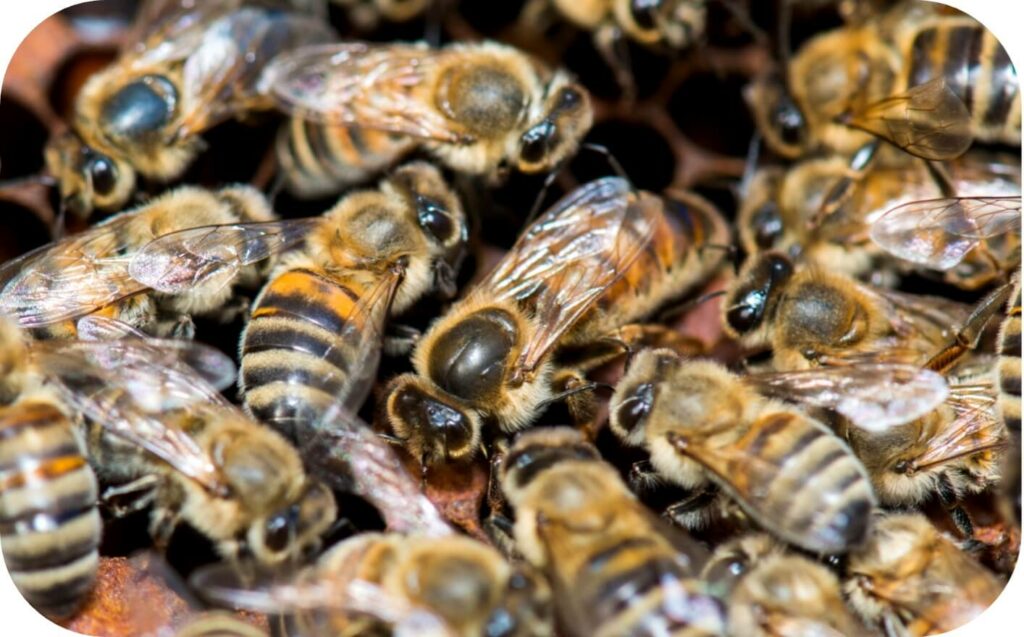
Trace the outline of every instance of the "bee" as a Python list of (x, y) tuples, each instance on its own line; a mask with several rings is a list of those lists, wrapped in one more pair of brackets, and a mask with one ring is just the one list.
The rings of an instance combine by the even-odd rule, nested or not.
[(753, 532), (744, 534), (721, 543), (716, 547), (702, 569), (700, 577), (717, 591), (721, 589), (721, 596), (727, 599), (740, 579), (759, 562), (767, 558), (786, 555), (785, 547), (767, 533)]
[(704, 33), (707, 17), (706, 0), (589, 0), (583, 3), (570, 0), (531, 0), (523, 10), (521, 21), (533, 28), (541, 28), (551, 20), (547, 15), (553, 9), (558, 15), (579, 28), (592, 33), (595, 47), (615, 74), (621, 88), (631, 93), (634, 87), (627, 60), (621, 51), (626, 39), (645, 46), (682, 50), (694, 44)]
[(951, 337), (967, 317), (967, 307), (941, 298), (904, 294), (872, 286), (813, 265), (796, 269), (792, 260), (782, 253), (768, 251), (747, 262), (729, 291), (723, 304), (723, 329), (748, 348), (770, 347), (773, 355), (772, 364), (779, 371), (801, 370), (821, 366), (884, 362), (923, 366)]
[(850, 555), (843, 587), (852, 608), (870, 625), (886, 630), (886, 634), (924, 635), (942, 633), (964, 625), (985, 610), (1001, 592), (1003, 586), (993, 575), (938, 532), (923, 515), (915, 514), (893, 514), (878, 520), (868, 542), (861, 551)]
[(0, 531), (4, 560), (16, 586), (28, 602), (46, 616), (55, 619), (71, 616), (90, 591), (95, 580), (102, 529), (100, 516), (96, 506), (98, 487), (96, 478), (86, 459), (84, 445), (68, 410), (53, 392), (44, 387), (41, 376), (30, 362), (24, 337), (12, 321), (0, 316), (0, 492)]
[(668, 535), (658, 519), (633, 497), (613, 466), (602, 461), (595, 447), (585, 442), (580, 433), (564, 427), (539, 429), (521, 434), (501, 462), (500, 485), (516, 516), (514, 531), (516, 546), (530, 564), (544, 572), (551, 583), (561, 624), (568, 634), (605, 636), (631, 634), (723, 635), (725, 631), (724, 612), (721, 603), (696, 576), (706, 555), (695, 541), (680, 533)]
[[(758, 126), (773, 151), (793, 160), (821, 147), (849, 156), (869, 145), (877, 150), (879, 138), (890, 142), (903, 151), (928, 160), (947, 160), (961, 155), (974, 140), (1020, 145), (1020, 91), (1009, 55), (992, 34), (980, 24), (964, 14), (951, 15), (928, 3), (901, 1), (884, 13), (819, 35), (807, 42), (786, 65), (784, 82), (779, 76), (765, 76), (751, 86), (747, 96)], [(863, 154), (859, 160), (872, 160)]]
[[(773, 249), (839, 273), (876, 280), (912, 265), (904, 261), (895, 262), (890, 255), (898, 257), (897, 247), (886, 251), (886, 244), (896, 243), (904, 253), (913, 248), (912, 240), (921, 241), (933, 233), (934, 215), (930, 218), (924, 206), (917, 206), (917, 218), (894, 222), (889, 211), (910, 203), (943, 198), (943, 194), (927, 166), (919, 159), (899, 166), (878, 166), (856, 181), (844, 203), (820, 223), (812, 223), (831, 185), (848, 174), (847, 161), (840, 155), (806, 159), (785, 170), (773, 167), (756, 172), (739, 212), (737, 226), (741, 244), (749, 256)], [(1005, 197), (1020, 196), (1020, 172), (1016, 162), (1005, 161), (1001, 156), (974, 151), (944, 164), (956, 191), (979, 197)], [(979, 289), (1000, 276), (1019, 249), (1019, 236), (1006, 231), (996, 235), (991, 230), (983, 244), (981, 238), (960, 263), (946, 270), (945, 280), (964, 289)], [(955, 237), (950, 233), (943, 246), (966, 241), (962, 222)], [(899, 232), (887, 242), (888, 235)]]
[(334, 3), (344, 8), (349, 18), (357, 28), (364, 31), (374, 29), (382, 22), (404, 22), (412, 20), (420, 16), (427, 11), (433, 1), (440, 2), (444, 0), (333, 0)]
[[(331, 490), (307, 476), (298, 452), (277, 433), (254, 422), (220, 396), (216, 388), (232, 377), (223, 370), (234, 366), (221, 352), (190, 341), (168, 341), (127, 338), (118, 340), (35, 343), (31, 356), (43, 366), (64, 402), (86, 417), (85, 436), (90, 461), (102, 483), (110, 485), (101, 496), (115, 516), (151, 507), (150, 533), (158, 547), (166, 547), (178, 523), (186, 522), (211, 540), (221, 555), (233, 561), (250, 554), (262, 565), (290, 564), (317, 548), (321, 536), (335, 520), (336, 508)], [(218, 379), (217, 387), (206, 380)]]
[[(418, 343), (412, 357), (415, 373), (395, 377), (385, 389), (384, 416), (393, 433), (423, 465), (470, 459), (480, 449), (483, 425), (493, 423), (504, 433), (524, 429), (550, 402), (592, 389), (582, 377), (587, 367), (587, 347), (609, 338), (622, 342), (623, 327), (648, 315), (669, 300), (681, 296), (714, 273), (721, 262), (722, 253), (701, 247), (728, 244), (728, 228), (711, 205), (693, 198), (680, 205), (643, 192), (635, 192), (623, 178), (603, 178), (578, 187), (532, 223), (497, 267), (433, 324)], [(576, 350), (578, 365), (557, 363), (556, 354)], [(586, 412), (586, 402), (569, 405), (577, 414)]]
[(739, 504), (758, 525), (791, 544), (816, 553), (843, 553), (864, 540), (875, 501), (867, 473), (844, 442), (818, 421), (797, 410), (766, 399), (715, 362), (684, 360), (669, 350), (643, 350), (632, 358), (628, 371), (618, 385), (609, 406), (611, 431), (625, 444), (646, 448), (659, 475), (688, 490), (699, 490), (712, 483)]
[(278, 56), (267, 68), (261, 81), (265, 91), (292, 117), (278, 138), (277, 153), (283, 179), (291, 190), (302, 197), (329, 194), (380, 171), (420, 147), (454, 170), (496, 180), (513, 168), (529, 174), (548, 171), (573, 154), (593, 119), (589, 93), (562, 71), (553, 71), (516, 49), (496, 43), (453, 44), (441, 49), (430, 49), (424, 44), (376, 44), (351, 42), (303, 47)]
[(140, 177), (165, 182), (178, 178), (202, 149), (201, 133), (221, 122), (253, 111), (273, 108), (273, 103), (255, 90), (259, 73), (273, 56), (294, 46), (330, 40), (331, 32), (322, 21), (291, 10), (288, 2), (247, 3), (242, 0), (222, 2), (182, 2), (178, 0), (152, 0), (141, 7), (124, 49), (110, 66), (89, 78), (76, 98), (69, 130), (55, 136), (45, 149), (46, 168), (59, 183), (59, 193), (66, 209), (85, 218), (95, 209), (118, 210), (129, 201)]
[(268, 637), (268, 633), (253, 625), (241, 620), (236, 616), (230, 613), (221, 611), (203, 613), (183, 626), (175, 633), (175, 637)]
[[(452, 536), (443, 538), (363, 532), (334, 546), (286, 585), (271, 581), (246, 584), (234, 571), (220, 564), (202, 570), (191, 580), (198, 590), (217, 603), (293, 615), (298, 634), (328, 634), (341, 636), (388, 633), (411, 625), (417, 612), (436, 621), (434, 634), (469, 636), (477, 635), (540, 636), (553, 634), (550, 592), (545, 582), (527, 567), (509, 563), (494, 549), (468, 537)], [(424, 634), (422, 624), (417, 632), (408, 634)]]
[(435, 292), (451, 298), (455, 292), (455, 276), (466, 249), (467, 227), (462, 204), (435, 167), (416, 161), (395, 170), (379, 189), (348, 193), (307, 232), (304, 249), (285, 256), (258, 297), (242, 337), (240, 385), (248, 411), (293, 439), (310, 428), (326, 405), (340, 400), (348, 411), (357, 412), (371, 388), (383, 339), (384, 325), (389, 316), (399, 314), (428, 293)]
[(1006, 316), (1000, 325), (998, 337), (996, 370), (995, 375), (995, 386), (998, 390), (998, 398), (996, 406), (999, 417), (1009, 430), (1019, 433), (1021, 428), (1021, 274), (1018, 270), (1013, 283), (1013, 290), (1007, 303)]
[(729, 599), (728, 618), (730, 634), (754, 637), (798, 637), (806, 635), (817, 635), (835, 637), (870, 634), (847, 609), (837, 577), (827, 568), (797, 554), (767, 556), (753, 564), (750, 570), (739, 579)]

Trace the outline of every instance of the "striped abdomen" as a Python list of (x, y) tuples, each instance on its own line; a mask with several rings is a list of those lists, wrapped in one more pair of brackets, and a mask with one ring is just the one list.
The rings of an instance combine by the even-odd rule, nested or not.
[(308, 270), (299, 269), (286, 272), (268, 283), (257, 300), (242, 339), (240, 381), (246, 406), (256, 418), (271, 425), (292, 440), (305, 428), (316, 423), (325, 408), (340, 399), (356, 411), (366, 398), (370, 386), (364, 380), (375, 375), (376, 361), (363, 360), (341, 336), (346, 329), (364, 329), (363, 323), (372, 319), (367, 315), (352, 316), (357, 304), (367, 289), (354, 280), (336, 281)]
[(42, 402), (26, 401), (0, 410), (0, 534), (5, 562), (15, 584), (27, 600), (41, 612), (51, 617), (64, 617), (72, 613), (92, 587), (98, 563), (98, 547), (102, 533), (100, 517), (96, 508), (97, 483), (68, 419), (53, 406)]
[(382, 131), (360, 128), (328, 125), (293, 116), (281, 130), (276, 143), (276, 152), (280, 168), (291, 190), (300, 196), (313, 197), (336, 193), (346, 186), (362, 181), (392, 164), (415, 145), (415, 141), (408, 137)]
[(996, 386), (998, 390), (997, 406), (998, 412), (1006, 425), (1012, 431), (1019, 432), (1021, 421), (1021, 350), (1022, 344), (1021, 321), (1021, 286), (1020, 277), (1018, 273), (1014, 292), (1007, 307), (1007, 315), (1000, 326), (998, 338), (998, 356), (996, 374)]
[(874, 499), (867, 472), (848, 447), (822, 425), (799, 413), (782, 411), (761, 416), (754, 421), (741, 437), (721, 450), (694, 444), (694, 458), (710, 470), (712, 479), (737, 500), (758, 524), (772, 531), (788, 542), (813, 552), (841, 554), (865, 539)]
[(916, 86), (938, 77), (944, 77), (953, 90), (962, 98), (972, 115), (972, 132), (978, 140), (1019, 145), (1021, 141), (1021, 99), (1016, 71), (1006, 51), (991, 32), (970, 18), (947, 18), (937, 19), (918, 31), (912, 39), (908, 53), (907, 86)]
[(722, 248), (731, 243), (728, 226), (714, 207), (702, 198), (681, 192), (682, 202), (664, 198), (665, 211), (654, 230), (650, 243), (619, 280), (609, 288), (575, 330), (584, 340), (591, 335), (602, 336), (621, 326), (646, 318), (670, 301), (680, 298), (711, 278), (727, 254)]

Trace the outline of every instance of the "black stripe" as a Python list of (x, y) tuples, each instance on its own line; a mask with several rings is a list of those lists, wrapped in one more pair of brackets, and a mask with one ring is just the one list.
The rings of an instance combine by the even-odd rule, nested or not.
[(1012, 332), (1006, 329), (1000, 343), (999, 354), (1004, 356), (1020, 358), (1022, 354), (1021, 348), (1022, 346), (1022, 340), (1020, 330), (1018, 329)]
[[(4, 551), (4, 559), (9, 569), (24, 572), (39, 572), (47, 569), (63, 567), (97, 551), (100, 539), (99, 533), (83, 537), (74, 543), (65, 545), (53, 543), (46, 552), (24, 557), (12, 551)], [(99, 528), (99, 520), (97, 516), (97, 531)]]
[(285, 363), (280, 365), (272, 364), (248, 365), (243, 368), (243, 380), (244, 386), (250, 389), (276, 382), (281, 382), (293, 385), (301, 385), (321, 390), (330, 395), (340, 394), (347, 382), (349, 376), (342, 370), (338, 370), (334, 373), (327, 375), (290, 363)]
[(672, 580), (679, 581), (687, 578), (677, 564), (667, 559), (656, 559), (639, 564), (633, 568), (619, 573), (603, 582), (596, 592), (596, 599), (592, 600), (599, 619), (605, 621), (620, 614), (631, 606), (653, 593), (664, 583), (668, 583)]
[(321, 164), (328, 163), (335, 163), (335, 157), (327, 137), (328, 133), (324, 125), (307, 120), (304, 127), (305, 131), (305, 135), (313, 155)]
[(796, 457), (809, 446), (814, 442), (825, 435), (821, 432), (811, 427), (796, 440), (790, 448), (787, 455), (790, 457)]
[[(298, 293), (294, 294), (280, 293), (271, 286), (265, 293), (257, 309), (271, 309), (318, 326), (333, 333), (339, 333), (343, 330), (347, 323), (346, 317), (339, 314), (332, 308), (324, 304), (312, 302), (307, 298)], [(343, 290), (351, 296), (351, 292), (343, 286), (338, 286)]]
[[(286, 325), (266, 325), (264, 319), (269, 317), (258, 317), (252, 321), (243, 341), (242, 356), (272, 350), (285, 350), (305, 353), (324, 360), (331, 365), (345, 371), (349, 370), (349, 361), (345, 355), (349, 353), (326, 338), (292, 328)], [(303, 323), (312, 323), (310, 320)]]
[(353, 146), (360, 156), (366, 156), (373, 153), (368, 146), (364, 131), (358, 127), (352, 127), (347, 129), (347, 133), (351, 141)]
[(580, 575), (587, 576), (600, 573), (607, 565), (611, 561), (622, 552), (630, 550), (637, 547), (643, 547), (653, 545), (653, 539), (646, 537), (628, 537), (623, 540), (604, 549), (590, 556), (584, 564), (584, 572)]
[[(32, 473), (32, 469), (36, 468), (36, 465), (50, 460), (67, 456), (81, 457), (82, 451), (73, 440), (66, 440), (62, 443), (51, 447), (45, 450), (36, 450), (26, 455), (31, 457), (15, 457), (8, 463), (0, 465), (0, 473), (11, 473), (15, 474), (26, 473)], [(35, 484), (54, 479), (59, 476), (53, 476), (47, 478), (41, 477), (27, 478)], [(26, 471), (24, 464), (26, 459), (31, 460), (31, 467)]]
[[(66, 426), (66, 420), (59, 412), (43, 411), (36, 418), (26, 418), (24, 414), (32, 412), (28, 410), (21, 410), (16, 414), (12, 412), (10, 418), (4, 418), (4, 422), (0, 422), (0, 443), (24, 433), (27, 430), (55, 426)], [(59, 420), (54, 417), (59, 416)]]
[(90, 498), (88, 493), (79, 493), (52, 501), (48, 506), (37, 506), (20, 512), (17, 516), (0, 518), (0, 535), (24, 535), (30, 533), (44, 533), (88, 513), (95, 505), (94, 498)]
[(868, 529), (872, 508), (870, 500), (865, 497), (849, 501), (833, 518), (836, 523), (832, 526), (840, 535), (847, 546), (856, 544), (865, 538)]
[(947, 81), (953, 89), (955, 93), (961, 97), (970, 112), (973, 101), (971, 75), (971, 69), (977, 62), (977, 58), (970, 57), (970, 52), (979, 46), (977, 42), (981, 39), (982, 30), (972, 26), (950, 28), (948, 35), (947, 54), (945, 58), (944, 74)]
[(935, 44), (936, 36), (936, 28), (929, 28), (918, 33), (912, 44), (911, 51), (911, 61), (908, 79), (910, 87), (923, 84), (936, 77), (935, 69), (932, 68), (930, 55)]
[(975, 88), (980, 76), (985, 72), (986, 66), (982, 58), (982, 52), (985, 40), (984, 33), (984, 29), (974, 28), (974, 36), (970, 42), (969, 50), (967, 54), (966, 61), (969, 70), (968, 81), (963, 98), (968, 110), (973, 114), (977, 111), (975, 92)]
[[(1016, 81), (1016, 72), (1005, 49), (998, 42), (993, 55), (991, 70), (992, 82), (990, 87), (991, 97), (983, 121), (986, 126), (995, 127), (1004, 127), (1009, 114), (1019, 90)], [(1012, 75), (1013, 81), (1008, 80)]]
[(1012, 416), (1008, 415), (1004, 411), (1003, 421), (1009, 430), (1019, 432), (1021, 429), (1021, 420), (1019, 416)]
[(94, 571), (38, 590), (25, 590), (21, 591), (26, 600), (44, 614), (56, 617), (65, 617), (71, 615), (78, 607), (92, 588), (96, 575)]
[(808, 476), (816, 476), (822, 473), (835, 463), (846, 457), (846, 452), (838, 446), (822, 456), (814, 466), (808, 471)]
[(296, 396), (287, 392), (278, 392), (273, 399), (257, 404), (246, 398), (246, 404), (256, 418), (260, 421), (270, 425), (277, 431), (290, 440), (295, 441), (298, 433), (310, 431), (311, 427), (321, 419), (327, 405), (318, 405), (311, 402), (305, 397)]
[(584, 445), (576, 445), (568, 447), (554, 447), (546, 445), (531, 445), (513, 452), (505, 460), (507, 471), (516, 473), (515, 478), (517, 486), (521, 487), (531, 482), (534, 477), (545, 469), (564, 461), (580, 459), (588, 460), (597, 459), (595, 452), (591, 447)]
[(750, 444), (748, 448), (748, 452), (751, 457), (760, 457), (764, 447), (776, 434), (792, 422), (794, 416), (787, 413), (778, 413), (768, 416), (769, 420), (768, 424), (760, 427), (756, 438)]
[(1019, 374), (1015, 375), (1000, 374), (1000, 388), (1003, 393), (1017, 396), (1021, 396), (1021, 377)]

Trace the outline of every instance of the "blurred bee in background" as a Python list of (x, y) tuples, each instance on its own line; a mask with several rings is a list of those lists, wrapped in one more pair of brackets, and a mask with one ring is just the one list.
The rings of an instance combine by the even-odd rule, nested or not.
[[(625, 444), (645, 448), (659, 476), (688, 490), (704, 491), (710, 482), (735, 501), (760, 526), (789, 543), (815, 553), (844, 553), (864, 539), (875, 500), (866, 472), (846, 444), (822, 424), (797, 410), (763, 398), (719, 364), (708, 361), (686, 361), (668, 350), (643, 350), (631, 360), (629, 368), (617, 387), (609, 406), (611, 431)], [(665, 513), (690, 528), (705, 526), (700, 512), (690, 512), (687, 500)], [(824, 394), (839, 386), (841, 381), (820, 377), (805, 382)], [(877, 376), (868, 373), (860, 380), (875, 385)]]
[(732, 285), (723, 304), (723, 329), (747, 348), (771, 348), (772, 366), (779, 371), (801, 370), (824, 365), (847, 365), (853, 363), (897, 363), (924, 366), (936, 352), (944, 346), (967, 317), (969, 308), (940, 297), (910, 295), (868, 285), (813, 265), (796, 269), (792, 260), (781, 253), (769, 251), (748, 261)]
[(257, 79), (270, 58), (296, 45), (327, 41), (333, 37), (328, 25), (314, 16), (292, 11), (291, 3), (272, 0), (211, 2), (183, 2), (179, 0), (151, 0), (140, 7), (135, 24), (120, 55), (108, 68), (91, 76), (77, 96), (69, 130), (52, 138), (45, 151), (47, 169), (58, 181), (63, 207), (84, 218), (94, 209), (117, 210), (129, 202), (140, 177), (165, 183), (179, 177), (202, 149), (201, 134), (218, 123), (253, 111), (272, 108), (272, 102), (255, 90)]
[(228, 606), (290, 614), (297, 634), (365, 635), (386, 633), (410, 627), (417, 611), (435, 620), (440, 634), (464, 636), (497, 635), (512, 637), (553, 635), (551, 596), (546, 583), (526, 566), (509, 564), (496, 549), (464, 536), (436, 538), (413, 535), (364, 533), (339, 543), (318, 558), (316, 563), (285, 584), (273, 580), (247, 584), (236, 572), (222, 565), (205, 568), (192, 577), (192, 584), (211, 600)]
[(749, 571), (741, 577), (730, 595), (728, 605), (729, 634), (753, 637), (800, 637), (811, 635), (838, 637), (845, 635), (872, 635), (849, 611), (844, 600), (838, 578), (827, 568), (799, 555), (770, 555), (754, 563)]
[[(756, 172), (738, 214), (737, 228), (741, 244), (749, 256), (773, 249), (839, 273), (870, 278), (872, 283), (881, 283), (913, 265), (887, 256), (884, 243), (871, 239), (877, 234), (883, 242), (887, 232), (903, 233), (888, 242), (907, 246), (928, 239), (933, 224), (921, 204), (914, 220), (905, 217), (898, 228), (888, 229), (894, 225), (887, 212), (905, 204), (943, 198), (943, 193), (925, 164), (918, 159), (901, 166), (876, 167), (854, 184), (847, 200), (819, 224), (812, 223), (831, 185), (849, 173), (846, 160), (838, 155), (803, 160), (790, 168), (765, 168)], [(956, 190), (979, 198), (1020, 196), (1020, 172), (1018, 163), (1000, 155), (973, 151), (944, 165)], [(974, 290), (989, 284), (1003, 273), (1019, 252), (1019, 234), (991, 228), (983, 241), (979, 241), (959, 263), (945, 271), (944, 280), (960, 287)], [(946, 243), (965, 242), (968, 229), (961, 221), (955, 236), (947, 232)]]
[(689, 537), (665, 528), (629, 491), (614, 468), (602, 460), (596, 448), (585, 442), (579, 432), (566, 428), (549, 428), (526, 432), (516, 440), (501, 463), (500, 486), (516, 514), (514, 533), (516, 547), (528, 562), (545, 573), (551, 583), (560, 623), (569, 635), (593, 635), (602, 637), (649, 632), (662, 634), (719, 635), (726, 633), (723, 607), (696, 576), (706, 556), (699, 544)]
[(225, 611), (213, 611), (204, 613), (183, 626), (175, 633), (175, 637), (270, 637), (267, 632), (247, 622), (243, 621), (233, 614)]
[(249, 554), (264, 566), (294, 562), (319, 547), (319, 538), (335, 520), (336, 508), (331, 490), (307, 477), (299, 453), (278, 434), (251, 420), (220, 396), (217, 389), (231, 383), (234, 365), (220, 352), (191, 341), (125, 340), (49, 342), (33, 345), (32, 355), (45, 368), (64, 401), (88, 418), (85, 437), (90, 461), (103, 484), (110, 484), (101, 497), (115, 517), (152, 507), (149, 530), (157, 546), (165, 549), (176, 526), (183, 520), (211, 540), (221, 555), (232, 561)]
[(767, 533), (754, 532), (744, 534), (721, 543), (716, 547), (702, 568), (701, 576), (716, 592), (721, 591), (720, 596), (727, 599), (741, 577), (759, 562), (770, 557), (786, 555), (786, 551), (784, 546)]
[[(607, 342), (617, 355), (629, 339), (653, 338), (657, 326), (627, 334), (629, 327), (712, 276), (722, 261), (721, 251), (702, 248), (728, 244), (728, 229), (713, 206), (695, 198), (683, 205), (633, 190), (623, 178), (603, 178), (578, 187), (532, 223), (493, 271), (430, 327), (413, 352), (414, 373), (395, 377), (386, 388), (384, 414), (393, 433), (423, 465), (471, 459), (482, 446), (483, 426), (492, 424), (507, 434), (528, 426), (548, 404), (566, 397), (577, 421), (589, 418), (592, 401), (576, 395), (595, 388), (583, 375), (596, 364), (609, 361)], [(579, 362), (559, 362), (559, 355), (568, 357), (571, 349)]]
[[(47, 245), (0, 266), (0, 309), (38, 337), (69, 337), (75, 334), (74, 319), (89, 314), (101, 314), (154, 334), (192, 337), (191, 315), (214, 315), (227, 319), (239, 312), (229, 304), (234, 283), (254, 285), (261, 276), (255, 262), (302, 238), (266, 234), (272, 226), (260, 224), (275, 218), (264, 195), (250, 186), (235, 186), (213, 191), (188, 186), (175, 189), (134, 210), (118, 214), (81, 233)], [(199, 228), (194, 233), (176, 234), (180, 230)], [(164, 243), (152, 244), (155, 238), (165, 236)]]
[(308, 433), (328, 405), (338, 402), (348, 411), (357, 412), (370, 390), (376, 374), (386, 321), (431, 292), (450, 298), (456, 293), (455, 278), (466, 249), (468, 223), (458, 197), (435, 167), (418, 161), (394, 170), (378, 189), (348, 193), (307, 232), (304, 249), (286, 254), (255, 302), (250, 319), (242, 337), (240, 385), (248, 411), (290, 438), (297, 439)]
[(582, 2), (571, 0), (530, 0), (524, 8), (520, 20), (525, 26), (542, 31), (552, 22), (556, 14), (579, 28), (592, 33), (595, 47), (606, 63), (615, 74), (618, 83), (630, 100), (635, 88), (625, 48), (625, 39), (647, 46), (680, 50), (691, 46), (703, 36), (707, 15), (706, 0), (589, 0)]
[(337, 5), (344, 8), (348, 17), (359, 30), (364, 31), (375, 29), (381, 22), (404, 22), (415, 19), (425, 13), (432, 5), (449, 1), (450, 0), (331, 0)]
[(330, 194), (379, 172), (416, 149), (423, 148), (452, 169), (496, 181), (513, 168), (528, 174), (549, 171), (574, 153), (580, 140), (591, 127), (593, 112), (588, 92), (562, 71), (552, 71), (519, 50), (497, 43), (454, 44), (435, 50), (423, 44), (377, 44), (350, 42), (342, 44), (306, 46), (278, 56), (266, 69), (260, 85), (292, 117), (278, 138), (277, 151), (281, 178), (296, 195), (311, 197)]
[(102, 529), (96, 502), (98, 494), (97, 480), (85, 457), (85, 446), (67, 409), (54, 392), (43, 385), (43, 376), (30, 360), (24, 336), (12, 321), (0, 315), (0, 535), (5, 563), (15, 584), (26, 600), (47, 617), (56, 619), (70, 616), (89, 593), (95, 580)]
[(1002, 590), (1002, 585), (993, 575), (938, 532), (923, 515), (911, 514), (894, 514), (879, 519), (868, 542), (862, 550), (850, 555), (843, 587), (851, 606), (870, 625), (886, 631), (888, 635), (925, 635), (946, 632), (965, 624), (989, 607)]

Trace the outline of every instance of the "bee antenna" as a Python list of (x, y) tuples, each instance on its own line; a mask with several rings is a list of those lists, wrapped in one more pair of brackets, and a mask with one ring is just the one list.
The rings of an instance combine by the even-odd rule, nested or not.
[(536, 198), (524, 224), (528, 226), (533, 223), (540, 212), (543, 201), (546, 199), (547, 193), (551, 185), (560, 173), (560, 169), (549, 173), (546, 177), (543, 185)]
[(581, 148), (597, 153), (603, 156), (616, 174), (618, 176), (628, 182), (635, 195), (638, 194), (635, 186), (621, 164), (606, 146), (593, 143), (586, 143), (581, 145)]
[(699, 296), (677, 305), (667, 308), (657, 316), (659, 322), (667, 322), (680, 316), (690, 310), (710, 300), (727, 295), (727, 290), (717, 290)]
[(751, 181), (752, 181), (757, 169), (760, 155), (762, 140), (763, 139), (759, 131), (755, 129), (750, 141), (745, 161), (744, 170), (737, 189), (737, 194), (739, 199), (745, 199), (748, 193)]

